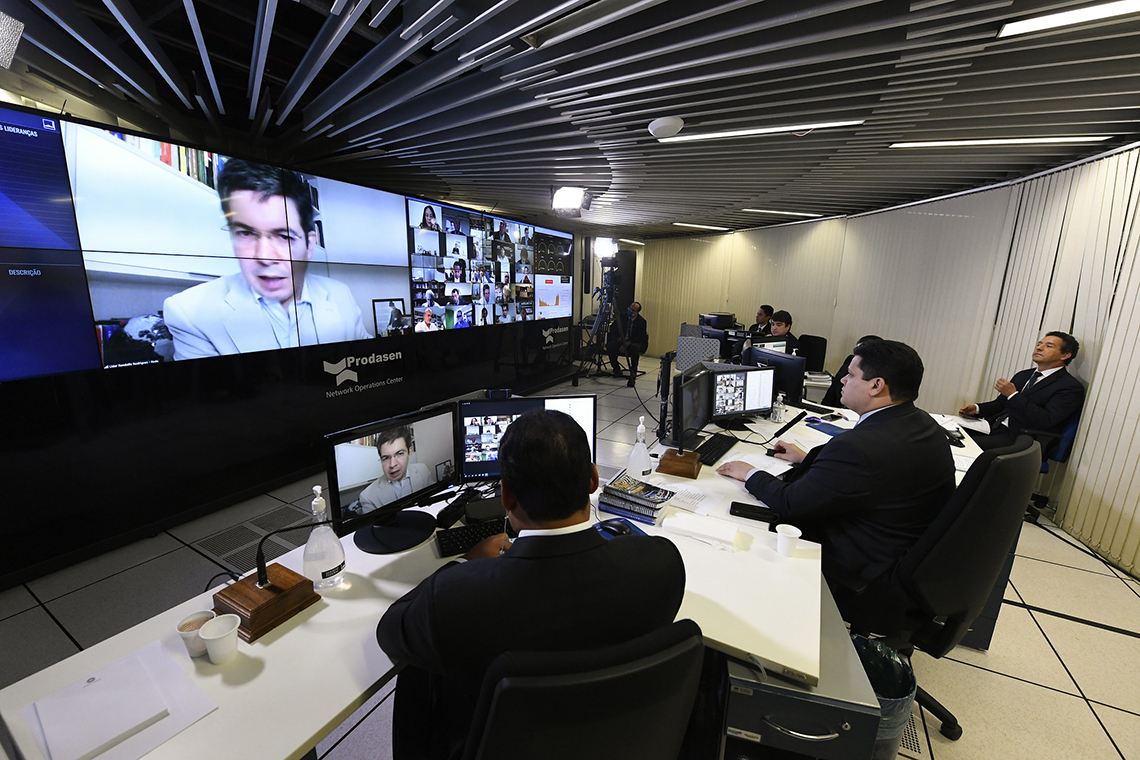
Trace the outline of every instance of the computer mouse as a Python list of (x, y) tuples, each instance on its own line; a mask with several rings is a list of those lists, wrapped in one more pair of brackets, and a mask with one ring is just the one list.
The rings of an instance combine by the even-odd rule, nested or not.
[(602, 521), (597, 524), (600, 529), (614, 536), (630, 535), (634, 532), (631, 527), (620, 519), (615, 518)]

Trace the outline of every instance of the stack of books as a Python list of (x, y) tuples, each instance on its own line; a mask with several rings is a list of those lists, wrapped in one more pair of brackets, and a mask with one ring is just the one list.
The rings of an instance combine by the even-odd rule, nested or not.
[(672, 491), (652, 485), (623, 474), (610, 483), (604, 486), (599, 498), (599, 510), (647, 524), (655, 524), (662, 506), (676, 494)]

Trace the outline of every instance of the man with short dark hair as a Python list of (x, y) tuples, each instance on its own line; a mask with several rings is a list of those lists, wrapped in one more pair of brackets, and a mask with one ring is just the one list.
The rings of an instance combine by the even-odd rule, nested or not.
[[(842, 386), (842, 378), (848, 374), (850, 364), (854, 357), (853, 353), (846, 357), (838, 371), (832, 380), (831, 385), (828, 390), (824, 395), (821, 403), (829, 406), (836, 407), (842, 406), (841, 398)], [(857, 347), (862, 344), (874, 340), (882, 340), (881, 336), (873, 335), (866, 335), (859, 338), (855, 345)]]
[(766, 304), (762, 304), (758, 309), (756, 315), (756, 323), (750, 326), (748, 332), (753, 335), (771, 335), (771, 321), (773, 314), (773, 306)]
[(946, 435), (929, 414), (914, 405), (923, 375), (923, 363), (913, 348), (897, 341), (870, 341), (856, 346), (848, 374), (843, 381), (842, 403), (861, 415), (854, 429), (836, 435), (827, 443), (806, 452), (791, 443), (777, 441), (774, 456), (798, 465), (781, 480), (738, 461), (719, 466), (719, 473), (745, 482), (746, 490), (780, 515), (780, 520), (799, 527), (808, 539), (822, 544), (825, 576), (829, 578), (857, 577), (870, 581), (890, 572), (900, 557), (917, 541), (945, 504), (955, 488), (954, 462)]
[(1037, 344), (1031, 356), (1037, 369), (1026, 369), (1015, 374), (1011, 380), (1000, 379), (993, 385), (1000, 395), (992, 401), (965, 405), (958, 411), (961, 416), (984, 418), (990, 425), (989, 433), (966, 429), (983, 450), (1010, 446), (1019, 434), (1028, 429), (1054, 434), (1042, 438), (1042, 456), (1046, 457), (1058, 446), (1060, 434), (1069, 420), (1082, 407), (1085, 391), (1081, 383), (1066, 371), (1079, 351), (1079, 342), (1071, 335), (1057, 330), (1046, 334)]
[(356, 300), (346, 285), (330, 278), (306, 273), (319, 239), (308, 185), (296, 172), (232, 158), (225, 164), (218, 181), (218, 193), (240, 272), (197, 285), (165, 299), (163, 315), (174, 341), (175, 360), (276, 349), (368, 338)]
[(673, 622), (684, 592), (685, 572), (679, 552), (666, 538), (626, 535), (606, 541), (590, 523), (590, 496), (600, 483), (584, 431), (566, 413), (533, 409), (509, 425), (499, 447), (502, 502), (519, 537), (511, 544), (504, 533), (483, 541), (458, 561), (446, 565), (392, 605), (377, 626), (377, 640), (393, 662), (408, 664), (399, 677), (394, 716), (393, 747), (395, 757), (460, 758), (484, 672), (502, 652), (526, 650), (580, 650), (625, 642)]
[(784, 341), (786, 345), (785, 350), (785, 354), (792, 354), (799, 348), (799, 342), (797, 337), (791, 333), (792, 322), (792, 317), (788, 311), (784, 310), (780, 310), (773, 313), (769, 324), (771, 328), (770, 335), (774, 338), (778, 338)]
[(383, 475), (364, 489), (359, 496), (359, 512), (365, 513), (410, 495), (436, 481), (425, 464), (410, 461), (414, 448), (414, 439), (411, 429), (405, 425), (381, 432), (375, 443)]
[(641, 304), (635, 301), (630, 304), (624, 319), (616, 316), (610, 330), (608, 352), (614, 378), (623, 376), (618, 361), (618, 356), (627, 356), (630, 368), (627, 386), (634, 387), (638, 371), (639, 358), (648, 348), (649, 339), (646, 320), (641, 316)]

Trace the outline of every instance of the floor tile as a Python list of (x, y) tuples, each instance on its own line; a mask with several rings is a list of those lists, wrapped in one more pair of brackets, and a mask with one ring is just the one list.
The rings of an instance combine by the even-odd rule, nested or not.
[(925, 714), (934, 758), (938, 760), (1073, 760), (1077, 758), (1109, 759), (1117, 756), (1112, 744), (1085, 701), (1076, 697), (947, 659), (938, 660), (917, 654), (913, 660), (919, 683), (955, 715), (963, 729), (963, 737), (953, 742), (940, 734), (938, 718)]
[(1107, 575), (1114, 575), (1110, 567), (1099, 559), (1089, 555), (1087, 551), (1071, 544), (1077, 543), (1075, 539), (1067, 535), (1063, 536), (1030, 523), (1023, 523), (1015, 555), (1027, 557)]
[(970, 664), (1079, 696), (1079, 691), (1055, 652), (1027, 609), (1003, 605), (994, 632), (989, 650), (984, 652), (959, 646), (945, 657), (949, 659)]
[(38, 606), (0, 621), (0, 641), (5, 642), (0, 648), (0, 688), (6, 687), (79, 651), (75, 645), (51, 618), (43, 608)]
[(628, 463), (629, 457), (633, 447), (631, 443), (623, 443), (599, 437), (597, 441), (595, 459), (599, 463), (617, 467), (625, 467)]
[(1092, 704), (1093, 709), (1103, 723), (1106, 730), (1126, 760), (1140, 760), (1140, 715), (1097, 704)]
[(339, 727), (317, 745), (318, 760), (392, 760), (391, 746), (393, 695), (396, 681), (392, 681), (380, 690)]
[(20, 585), (0, 592), (0, 621), (38, 605), (36, 600), (24, 585)]
[(1040, 613), (1033, 614), (1084, 694), (1088, 699), (1122, 709), (1140, 713), (1140, 639), (1122, 634)]
[(1140, 631), (1140, 599), (1130, 590), (1125, 581), (1113, 576), (1084, 571), (1023, 557), (1015, 558), (1010, 580), (1026, 604), (1133, 631)]
[(178, 549), (182, 547), (181, 543), (164, 532), (154, 537), (145, 539), (31, 581), (27, 585), (41, 602), (46, 602)]
[(637, 428), (635, 425), (631, 425), (620, 423), (611, 423), (596, 434), (599, 439), (604, 439), (632, 445), (636, 440)]
[(185, 543), (190, 544), (276, 508), (282, 505), (281, 501), (264, 493), (256, 497), (183, 524), (166, 531)]
[(635, 408), (639, 408), (641, 405), (637, 398), (612, 395), (598, 397), (598, 406), (607, 406), (626, 410), (627, 411)]
[(295, 482), (268, 492), (268, 494), (285, 502), (291, 502), (310, 494), (313, 486), (319, 484), (326, 491), (328, 487), (328, 480), (327, 475), (324, 471), (302, 479)]
[(627, 410), (619, 407), (605, 406), (597, 405), (597, 418), (600, 427), (603, 421), (607, 423), (616, 421), (631, 413)]
[(204, 591), (208, 580), (222, 569), (188, 547), (177, 550), (61, 597), (45, 605), (75, 639), (86, 648), (172, 607)]

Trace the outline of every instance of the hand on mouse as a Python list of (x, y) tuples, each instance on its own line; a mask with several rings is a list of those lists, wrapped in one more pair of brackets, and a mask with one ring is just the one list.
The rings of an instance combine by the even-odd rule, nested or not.
[(773, 448), (774, 454), (777, 458), (796, 464), (801, 463), (805, 457), (807, 452), (794, 444), (788, 443), (781, 441), (777, 441)]

